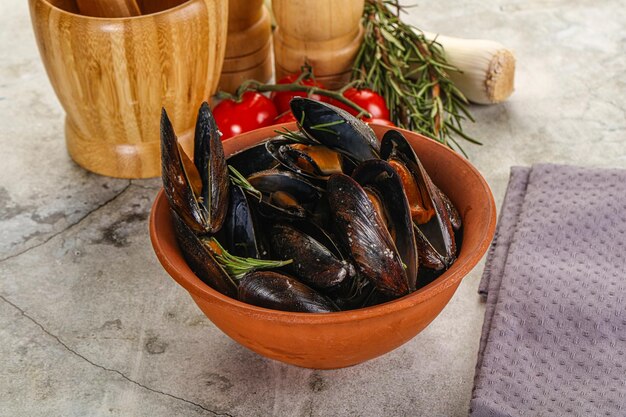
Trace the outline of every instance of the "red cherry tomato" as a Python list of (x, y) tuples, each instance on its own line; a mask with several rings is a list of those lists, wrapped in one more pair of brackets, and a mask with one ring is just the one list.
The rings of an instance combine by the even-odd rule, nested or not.
[[(343, 94), (345, 97), (370, 113), (373, 119), (381, 119), (390, 120), (390, 113), (384, 98), (382, 96), (370, 89), (363, 89), (359, 90), (355, 88), (348, 88)], [(332, 104), (345, 110), (354, 115), (359, 113), (351, 107), (337, 101), (333, 100)]]
[(389, 120), (385, 119), (373, 118), (363, 118), (362, 120), (368, 124), (376, 124), (380, 125), (393, 127), (397, 127), (394, 123)]
[(272, 124), (278, 113), (272, 101), (260, 93), (249, 91), (244, 93), (240, 102), (237, 102), (231, 99), (226, 99), (219, 103), (213, 110), (213, 114), (219, 129), (223, 133), (222, 141), (238, 134), (252, 130)]
[(290, 111), (284, 113), (278, 117), (274, 120), (273, 124), (279, 124), (291, 122), (296, 121), (296, 120), (292, 113)]
[[(290, 111), (289, 103), (292, 98), (298, 96), (303, 97), (307, 97), (309, 93), (303, 92), (285, 91), (283, 92), (272, 92), (270, 98), (274, 103), (279, 113)], [(279, 80), (277, 84), (290, 84), (295, 82), (298, 78), (300, 74), (292, 74), (286, 76)], [(310, 78), (302, 81), (298, 84), (308, 86), (315, 86), (320, 88), (324, 88), (323, 84)], [(322, 101), (327, 101), (327, 97), (316, 94), (309, 95), (309, 97), (315, 100)]]

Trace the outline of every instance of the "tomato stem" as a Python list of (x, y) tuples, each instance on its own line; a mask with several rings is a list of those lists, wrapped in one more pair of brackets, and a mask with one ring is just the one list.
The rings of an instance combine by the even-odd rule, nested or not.
[(305, 92), (309, 94), (316, 94), (332, 98), (358, 111), (360, 115), (370, 118), (371, 114), (361, 107), (352, 101), (348, 99), (342, 94), (345, 89), (343, 88), (339, 90), (328, 90), (314, 86), (302, 85), (298, 83), (304, 78), (304, 72), (294, 83), (286, 84), (267, 84), (254, 80), (247, 80), (243, 82), (237, 90), (235, 94), (236, 97), (241, 97), (246, 91), (267, 92), (285, 92), (290, 91), (301, 92)]

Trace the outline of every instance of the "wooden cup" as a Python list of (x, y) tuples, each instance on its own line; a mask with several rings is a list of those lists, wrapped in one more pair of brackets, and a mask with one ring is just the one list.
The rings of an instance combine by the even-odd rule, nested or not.
[[(161, 108), (166, 109), (188, 152), (192, 149), (192, 133), (199, 106), (215, 92), (223, 62), (227, 29), (228, 3), (222, 0), (178, 0), (179, 5), (157, 13), (125, 18), (97, 18), (79, 15), (71, 0), (29, 0), (32, 23), (42, 59), (55, 92), (66, 112), (66, 142), (70, 156), (84, 168), (102, 175), (125, 178), (144, 178), (158, 176), (160, 172), (160, 141), (159, 124)], [(173, 5), (172, 0), (164, 4)]]

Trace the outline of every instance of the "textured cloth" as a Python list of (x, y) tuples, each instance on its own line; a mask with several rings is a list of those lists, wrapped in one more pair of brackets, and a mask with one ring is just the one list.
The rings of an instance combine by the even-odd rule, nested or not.
[(489, 253), (480, 291), (487, 296), (486, 311), (470, 413), (472, 417), (505, 416), (626, 416), (626, 171), (590, 169), (551, 165), (537, 165), (532, 168), (513, 168), (494, 241)]

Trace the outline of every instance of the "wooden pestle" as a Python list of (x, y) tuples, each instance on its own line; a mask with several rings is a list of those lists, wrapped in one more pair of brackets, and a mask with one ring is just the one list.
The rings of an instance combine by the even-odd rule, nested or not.
[(109, 18), (120, 18), (125, 17), (138, 16), (142, 14), (136, 0), (76, 0), (80, 13), (87, 16)]

